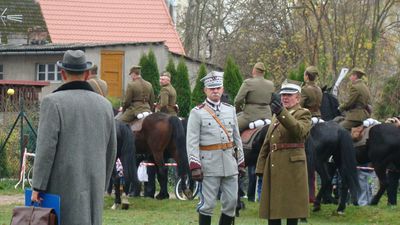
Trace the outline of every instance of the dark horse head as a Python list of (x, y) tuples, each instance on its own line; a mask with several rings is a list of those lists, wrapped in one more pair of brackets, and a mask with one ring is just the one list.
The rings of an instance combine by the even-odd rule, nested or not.
[(339, 104), (338, 100), (337, 99), (331, 92), (331, 88), (327, 88), (327, 86), (322, 87), (323, 95), (320, 109), (321, 113), (321, 118), (326, 121), (332, 120), (336, 117), (340, 115), (340, 111), (338, 110)]

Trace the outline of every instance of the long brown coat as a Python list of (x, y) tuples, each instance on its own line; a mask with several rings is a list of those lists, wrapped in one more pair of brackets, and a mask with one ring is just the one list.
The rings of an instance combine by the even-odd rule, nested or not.
[(142, 78), (139, 78), (128, 83), (126, 91), (125, 98), (123, 106), (123, 113), (120, 119), (124, 122), (130, 122), (136, 119), (137, 115), (144, 112), (151, 112), (155, 100), (153, 88), (150, 82), (147, 81)]
[(370, 113), (366, 109), (367, 105), (370, 104), (371, 99), (371, 95), (369, 90), (366, 84), (360, 79), (356, 80), (351, 86), (349, 92), (349, 96), (348, 100), (344, 103), (340, 105), (339, 110), (341, 111), (345, 111), (345, 120), (361, 122), (370, 117)]
[(253, 121), (260, 119), (271, 119), (272, 116), (270, 106), (271, 98), (272, 94), (275, 90), (273, 82), (269, 80), (265, 79), (261, 76), (255, 76), (257, 77), (247, 79), (243, 82), (235, 98), (234, 102), (237, 112), (243, 112), (238, 115), (239, 130), (243, 130), (248, 127), (248, 124)]
[(310, 81), (306, 83), (302, 89), (301, 94), (301, 100), (300, 105), (304, 108), (305, 108), (309, 109), (312, 115), (312, 116), (321, 117), (320, 108), (323, 94), (321, 88), (316, 85), (314, 81)]
[(260, 205), (259, 214), (261, 218), (273, 219), (294, 218), (303, 218), (308, 217), (309, 209), (307, 170), (305, 150), (301, 148), (281, 149), (270, 151), (272, 145), (280, 143), (304, 143), (306, 137), (311, 127), (311, 115), (310, 111), (297, 105), (291, 109), (285, 109), (280, 113), (278, 117), (274, 116), (271, 124), (260, 152), (256, 168), (256, 173), (263, 174), (263, 181)]
[(168, 114), (173, 116), (177, 116), (176, 107), (176, 99), (177, 97), (175, 88), (170, 84), (167, 85), (163, 86), (162, 86), (160, 91), (158, 103), (157, 107), (159, 110), (160, 111)]

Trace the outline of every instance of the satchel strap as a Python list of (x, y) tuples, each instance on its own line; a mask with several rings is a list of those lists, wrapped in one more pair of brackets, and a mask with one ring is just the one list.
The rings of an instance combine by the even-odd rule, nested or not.
[(220, 120), (210, 108), (209, 106), (208, 108), (207, 104), (204, 108), (206, 111), (210, 113), (215, 120), (220, 126), (224, 131), (227, 136), (229, 142), (231, 142), (230, 136), (229, 135), (225, 127)]

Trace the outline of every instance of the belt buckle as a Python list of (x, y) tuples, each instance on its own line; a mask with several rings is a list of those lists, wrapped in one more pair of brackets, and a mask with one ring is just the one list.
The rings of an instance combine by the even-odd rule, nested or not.
[(271, 145), (271, 150), (273, 151), (277, 150), (277, 144), (276, 143)]

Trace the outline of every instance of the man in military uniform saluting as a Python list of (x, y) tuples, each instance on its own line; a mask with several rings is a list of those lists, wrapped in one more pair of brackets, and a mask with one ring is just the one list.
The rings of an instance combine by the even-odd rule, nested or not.
[(314, 66), (311, 66), (307, 67), (304, 73), (304, 80), (306, 84), (302, 87), (301, 94), (301, 99), (300, 103), (301, 107), (309, 109), (313, 117), (321, 117), (320, 106), (321, 106), (322, 96), (322, 91), (320, 87), (316, 85), (315, 80), (318, 76), (318, 71), (316, 67)]
[(339, 111), (344, 112), (345, 114), (345, 120), (339, 123), (341, 126), (350, 131), (352, 127), (361, 126), (364, 120), (370, 117), (370, 111), (369, 106), (371, 99), (371, 95), (368, 87), (361, 78), (366, 74), (362, 69), (356, 67), (351, 70), (349, 79), (351, 80), (351, 86), (349, 92), (349, 96), (347, 101), (339, 106)]
[(130, 70), (129, 74), (133, 80), (128, 83), (127, 88), (125, 94), (125, 99), (123, 105), (122, 111), (123, 113), (120, 119), (122, 121), (128, 123), (133, 121), (137, 118), (138, 114), (145, 112), (151, 112), (154, 102), (154, 94), (152, 85), (141, 77), (140, 68), (142, 67), (138, 66), (133, 66)]
[(239, 131), (241, 132), (249, 127), (249, 123), (261, 119), (271, 119), (271, 110), (269, 105), (270, 103), (271, 96), (274, 91), (274, 86), (273, 82), (268, 80), (264, 79), (265, 65), (261, 62), (259, 62), (254, 65), (252, 72), (252, 78), (246, 79), (241, 86), (235, 98), (234, 103), (235, 107), (238, 112), (243, 111), (238, 116)]
[(189, 155), (190, 167), (193, 179), (202, 182), (202, 187), (200, 190), (200, 200), (197, 210), (199, 213), (199, 224), (204, 225), (211, 224), (211, 218), (216, 202), (219, 189), (222, 193), (221, 195), (222, 213), (220, 219), (219, 224), (224, 225), (233, 224), (238, 195), (238, 174), (244, 174), (244, 159), (241, 141), (237, 124), (236, 111), (234, 107), (220, 101), (223, 90), (223, 73), (213, 71), (206, 76), (202, 80), (205, 86), (204, 90), (207, 96), (207, 98), (204, 103), (192, 109), (188, 120), (187, 137), (187, 148)]
[(271, 109), (274, 114), (259, 155), (256, 168), (256, 172), (259, 176), (263, 175), (263, 180), (260, 205), (259, 213), (260, 217), (268, 219), (268, 225), (281, 225), (281, 219), (287, 219), (287, 225), (296, 225), (298, 222), (298, 218), (304, 218), (308, 217), (308, 211), (309, 207), (307, 169), (304, 143), (311, 127), (311, 115), (310, 110), (300, 107), (301, 90), (300, 85), (293, 83), (285, 82), (282, 86), (280, 93), (281, 97), (274, 96), (271, 102)]
[(156, 111), (158, 111), (166, 113), (172, 116), (177, 116), (176, 97), (176, 92), (175, 88), (171, 85), (171, 74), (167, 71), (166, 71), (161, 74), (160, 78), (160, 82), (161, 88), (158, 101), (156, 108)]

